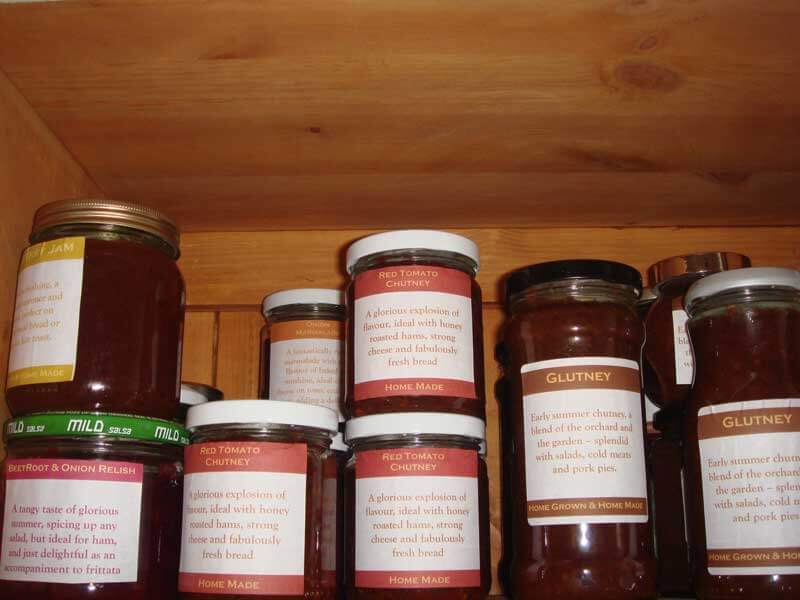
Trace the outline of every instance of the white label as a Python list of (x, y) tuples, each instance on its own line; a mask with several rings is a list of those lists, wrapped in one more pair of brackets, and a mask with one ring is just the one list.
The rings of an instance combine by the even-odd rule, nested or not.
[(704, 507), (708, 570), (711, 575), (763, 575), (800, 574), (800, 399), (779, 399), (728, 403), (700, 408), (698, 415), (698, 433)]
[(269, 399), (313, 404), (326, 407), (340, 413), (341, 383), (341, 364), (342, 342), (338, 340), (297, 339), (270, 343), (270, 366)]
[(0, 563), (0, 579), (6, 580), (71, 584), (137, 582), (138, 568), (143, 464), (103, 461), (36, 459), (7, 459), (6, 464), (6, 488)]
[(646, 478), (639, 371), (636, 361), (605, 357), (585, 357), (541, 361), (524, 365), (521, 370), (524, 399), (526, 484), (528, 507), (529, 525), (550, 525), (588, 523), (642, 523), (648, 520)]
[(8, 387), (39, 383), (51, 383), (72, 380), (74, 376), (77, 346), (83, 275), (85, 238), (75, 237), (45, 242), (29, 247), (23, 255), (19, 274), (8, 370)]
[(359, 452), (356, 460), (355, 536), (355, 587), (360, 588), (408, 588), (475, 587), (480, 585), (480, 534), (477, 465), (477, 452), (450, 448), (416, 448), (410, 449), (372, 450)]
[(693, 380), (694, 365), (692, 353), (686, 326), (688, 320), (688, 316), (685, 310), (675, 308), (672, 312), (676, 382), (677, 385), (691, 385)]
[(450, 396), (476, 398), (474, 370), (471, 283), (469, 276), (457, 270), (435, 267), (390, 267), (371, 270), (357, 276), (355, 284), (354, 321), (354, 395), (355, 401), (378, 397), (404, 395)]

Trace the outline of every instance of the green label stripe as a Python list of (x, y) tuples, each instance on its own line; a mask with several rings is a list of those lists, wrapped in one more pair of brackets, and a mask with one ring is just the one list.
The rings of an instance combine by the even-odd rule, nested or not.
[(189, 444), (189, 435), (186, 429), (179, 424), (169, 421), (132, 415), (79, 412), (75, 413), (57, 412), (30, 415), (6, 421), (4, 432), (6, 441), (37, 437), (109, 437), (149, 442), (156, 442), (184, 446)]

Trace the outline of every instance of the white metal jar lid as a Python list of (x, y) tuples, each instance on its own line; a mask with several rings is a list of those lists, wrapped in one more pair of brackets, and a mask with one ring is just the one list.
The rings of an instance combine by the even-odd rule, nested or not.
[(226, 401), (204, 403), (190, 408), (187, 415), (186, 427), (190, 430), (209, 425), (281, 425), (317, 428), (335, 433), (338, 429), (338, 415), (329, 408), (303, 403), (267, 400), (224, 400)]
[(217, 389), (207, 385), (190, 382), (181, 382), (180, 391), (180, 404), (192, 406), (211, 401), (218, 401), (222, 399), (223, 395), (221, 391)]
[(262, 307), (264, 315), (278, 307), (299, 304), (326, 304), (336, 306), (345, 306), (344, 293), (340, 290), (323, 288), (299, 288), (297, 289), (291, 289), (275, 292), (265, 297)]
[(422, 249), (455, 253), (466, 257), (474, 262), (477, 270), (479, 266), (479, 252), (477, 244), (464, 236), (447, 232), (434, 230), (398, 230), (370, 235), (355, 241), (348, 247), (346, 260), (347, 270), (352, 273), (354, 265), (362, 258), (381, 252)]
[(471, 416), (448, 413), (416, 412), (371, 415), (355, 418), (346, 423), (346, 438), (349, 444), (354, 440), (379, 436), (402, 435), (442, 435), (467, 437), (480, 441), (485, 440), (485, 424), (483, 420)]
[(333, 438), (331, 444), (331, 449), (338, 452), (348, 452), (350, 448), (345, 442), (344, 437), (342, 433), (337, 433)]
[(778, 287), (800, 289), (800, 272), (792, 269), (773, 267), (758, 267), (731, 270), (713, 274), (697, 281), (690, 287), (685, 296), (685, 305), (688, 310), (697, 303), (709, 297), (723, 292), (740, 289), (759, 288), (771, 288)]

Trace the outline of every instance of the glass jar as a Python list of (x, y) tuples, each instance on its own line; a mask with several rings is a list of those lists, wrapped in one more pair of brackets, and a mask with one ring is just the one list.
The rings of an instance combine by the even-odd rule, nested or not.
[(324, 509), (325, 466), (330, 457), (329, 447), (338, 423), (336, 412), (326, 408), (302, 403), (262, 400), (231, 400), (198, 405), (188, 410), (187, 425), (191, 433), (191, 444), (185, 451), (186, 470), (180, 564), (179, 589), (184, 600), (199, 600), (210, 596), (224, 600), (247, 598), (312, 598), (335, 600), (335, 579), (323, 563), (322, 556), (336, 551), (320, 547), (326, 540), (322, 533), (336, 526), (326, 522), (336, 512)]
[(90, 413), (49, 413), (25, 416), (7, 422), (5, 432), (7, 451), (0, 488), (0, 521), (3, 525), (0, 558), (0, 597), (33, 600), (142, 600), (172, 600), (176, 597), (180, 523), (174, 516), (180, 512), (182, 493), (182, 447), (189, 441), (185, 429), (172, 422), (131, 416)]
[[(647, 381), (657, 381), (654, 371), (644, 354), (642, 356), (642, 378), (645, 383), (645, 395), (644, 399), (645, 405), (647, 439), (649, 443), (657, 437), (657, 433), (654, 428), (653, 423), (654, 416), (658, 409), (649, 396), (646, 391), (648, 387)], [(644, 324), (648, 312), (650, 308), (655, 302), (657, 297), (651, 288), (644, 288), (639, 299), (636, 304), (637, 313)], [(645, 326), (645, 339), (647, 339), (647, 331)]]
[(354, 242), (347, 251), (347, 268), (352, 278), (347, 290), (348, 319), (346, 409), (352, 417), (389, 412), (436, 411), (459, 413), (485, 418), (485, 404), (482, 341), (482, 313), (481, 292), (475, 278), (479, 266), (478, 249), (474, 242), (461, 236), (440, 231), (408, 230), (375, 234)]
[(491, 585), (487, 469), (480, 448), (485, 436), (485, 426), (482, 420), (464, 415), (416, 412), (366, 416), (348, 421), (345, 434), (354, 451), (346, 471), (347, 575), (349, 600), (405, 600), (416, 598), (447, 600), (480, 600), (487, 596)]
[(325, 524), (331, 526), (323, 533), (321, 546), (323, 553), (322, 560), (324, 572), (335, 581), (337, 600), (342, 600), (346, 595), (345, 570), (344, 559), (346, 551), (346, 543), (344, 521), (344, 476), (346, 467), (350, 454), (350, 448), (344, 441), (343, 434), (338, 433), (331, 442), (331, 453), (325, 468), (325, 478), (323, 486), (324, 506), (327, 515), (324, 520)]
[(786, 600), (800, 596), (800, 271), (775, 268), (750, 268), (712, 275), (694, 284), (687, 293), (688, 328), (697, 368), (685, 422), (685, 460), (690, 541), (694, 565), (694, 588), (701, 600), (741, 599)]
[(181, 381), (179, 409), (176, 420), (184, 424), (189, 408), (196, 405), (211, 401), (219, 401), (224, 399), (223, 392), (211, 386), (203, 384)]
[(641, 277), (635, 269), (624, 264), (595, 260), (565, 260), (534, 265), (513, 272), (506, 281), (506, 302), (511, 315), (503, 333), (508, 354), (507, 403), (514, 453), (504, 456), (504, 467), (510, 471), (511, 489), (503, 493), (513, 498), (510, 577), (515, 600), (551, 597), (567, 600), (621, 600), (655, 598), (656, 568), (647, 502), (643, 410), (638, 362), (645, 333), (634, 306), (641, 290)]
[[(501, 462), (500, 466), (501, 474), (501, 510), (502, 532), (502, 547), (497, 569), (499, 581), (506, 596), (513, 597), (509, 572), (509, 566), (512, 552), (511, 543), (513, 520), (511, 516), (513, 511), (513, 504), (511, 496), (510, 470), (506, 468)], [(509, 410), (507, 406), (507, 388), (506, 373), (508, 366), (507, 352), (504, 342), (500, 341), (495, 346), (494, 353), (495, 359), (499, 366), (499, 375), (494, 387), (494, 392), (498, 407), (501, 455), (510, 457), (513, 453), (513, 448), (511, 431), (512, 425), (509, 421)]]
[(658, 298), (648, 312), (646, 318), (647, 337), (644, 348), (644, 362), (646, 366), (644, 381), (645, 390), (649, 398), (659, 406), (665, 408), (675, 406), (685, 407), (693, 377), (693, 360), (686, 330), (687, 313), (684, 309), (684, 294), (694, 282), (713, 273), (751, 266), (747, 256), (730, 252), (710, 252), (672, 257), (652, 265), (648, 270), (648, 279)]
[(331, 289), (306, 288), (281, 291), (267, 296), (263, 303), (263, 313), (267, 321), (267, 326), (262, 332), (261, 377), (261, 397), (274, 400), (310, 403), (335, 410), (342, 420), (341, 405), (343, 393), (342, 385), (344, 323), (346, 316), (343, 292)]
[(48, 204), (36, 211), (30, 241), (32, 245), (23, 253), (19, 275), (7, 380), (6, 399), (12, 415), (61, 410), (129, 413), (172, 420), (177, 413), (185, 293), (183, 280), (177, 265), (179, 236), (175, 224), (160, 212), (139, 205), (105, 200), (70, 200)]

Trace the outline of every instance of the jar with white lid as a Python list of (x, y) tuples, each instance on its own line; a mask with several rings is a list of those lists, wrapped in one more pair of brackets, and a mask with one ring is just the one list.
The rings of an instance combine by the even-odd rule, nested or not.
[(341, 407), (343, 393), (343, 352), (345, 309), (343, 292), (335, 289), (313, 288), (282, 290), (269, 295), (263, 300), (262, 310), (267, 323), (261, 333), (261, 354), (259, 380), (259, 397), (276, 400), (308, 403), (326, 407), (336, 411), (343, 422)]
[(353, 448), (345, 479), (347, 538), (346, 574), (348, 598), (352, 600), (399, 600), (411, 597), (434, 597), (444, 600), (477, 600), (487, 597), (491, 582), (489, 547), (488, 484), (486, 465), (480, 449), (485, 439), (485, 425), (481, 419), (458, 414), (417, 412), (365, 416), (348, 421), (345, 436)]
[(475, 279), (479, 266), (478, 246), (470, 239), (453, 233), (429, 230), (404, 230), (370, 235), (351, 244), (347, 252), (347, 269), (351, 277), (347, 292), (348, 317), (347, 338), (346, 413), (356, 417), (374, 414), (419, 411), (460, 413), (485, 418), (484, 375), (483, 371), (481, 291)]
[(322, 532), (336, 526), (326, 523), (336, 511), (324, 510), (325, 467), (331, 456), (329, 448), (338, 424), (337, 414), (330, 409), (308, 404), (266, 400), (231, 400), (198, 405), (189, 410), (187, 421), (192, 440), (185, 453), (186, 468), (179, 587), (183, 599), (200, 600), (212, 594), (215, 598), (232, 600), (241, 597), (317, 598), (333, 600), (335, 596), (335, 573), (323, 565), (323, 557), (332, 553), (322, 547), (326, 538)]

